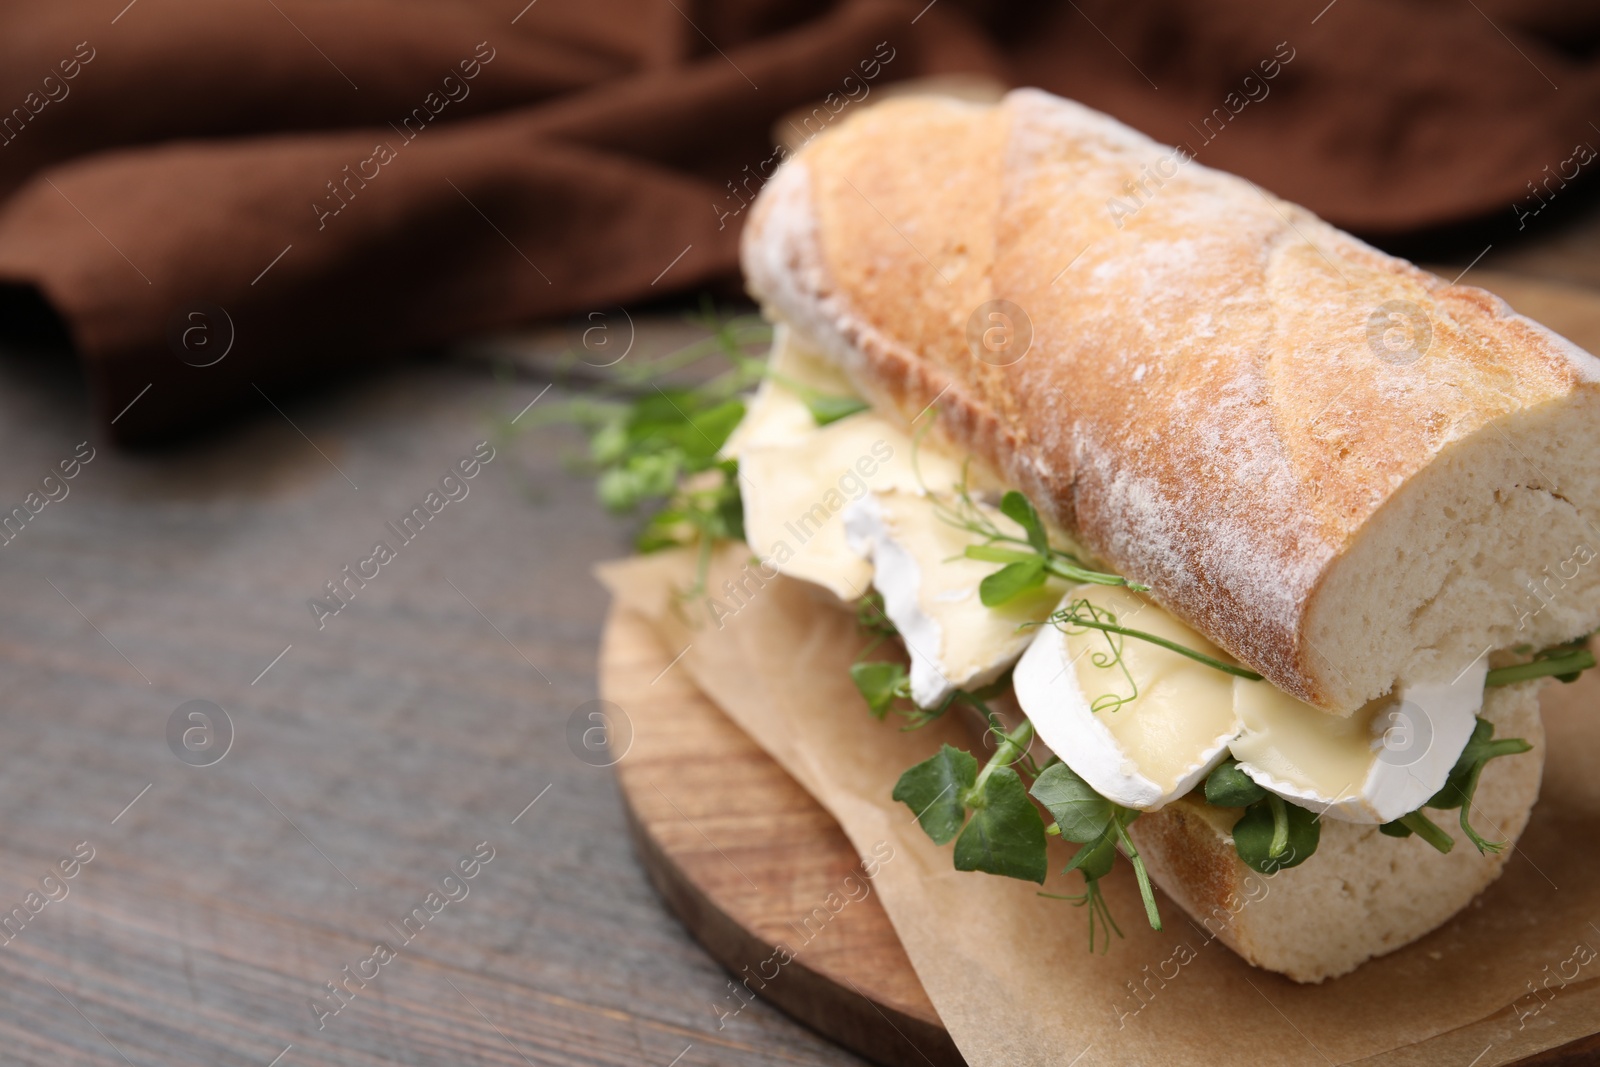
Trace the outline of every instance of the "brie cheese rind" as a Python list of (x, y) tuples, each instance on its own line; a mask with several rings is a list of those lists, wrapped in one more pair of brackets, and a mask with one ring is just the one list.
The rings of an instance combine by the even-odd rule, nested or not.
[(1442, 788), (1472, 733), (1483, 700), (1487, 661), (1482, 657), (1450, 682), (1399, 685), (1391, 695), (1374, 701), (1345, 718), (1331, 717), (1298, 701), (1266, 683), (1236, 679), (1234, 695), (1242, 732), (1230, 745), (1242, 771), (1266, 789), (1315, 812), (1350, 822), (1387, 823), (1416, 810)]
[[(831, 397), (855, 396), (853, 385), (835, 366), (780, 325), (775, 332), (770, 369), (724, 451), (739, 459), (747, 541), (769, 566), (853, 602), (875, 587), (907, 650), (913, 701), (923, 708), (939, 708), (954, 690), (980, 688), (1013, 667), (1017, 699), (1043, 743), (1106, 798), (1126, 807), (1153, 812), (1194, 789), (1230, 753), (1262, 788), (1329, 818), (1361, 823), (1385, 823), (1418, 809), (1442, 787), (1471, 734), (1482, 700), (1487, 663), (1482, 658), (1449, 682), (1404, 683), (1346, 717), (1332, 716), (1265, 682), (1237, 678), (1140, 638), (1045, 622), (1057, 606), (1081, 600), (1127, 625), (1224, 661), (1227, 653), (1145, 597), (1124, 588), (1083, 584), (1066, 593), (1057, 579), (996, 609), (982, 605), (978, 586), (998, 565), (965, 558), (964, 549), (983, 538), (949, 520), (964, 476), (964, 462), (929, 441), (918, 442), (898, 423), (869, 409), (818, 427), (803, 391)], [(1006, 533), (1022, 538), (1021, 527), (982, 500), (972, 500), (981, 515)]]
[[(1482, 658), (1449, 682), (1406, 684), (1345, 718), (1330, 716), (1264, 682), (1239, 678), (1137, 638), (1069, 626), (1042, 631), (1020, 660), (1013, 678), (1017, 697), (1041, 740), (1107, 799), (1127, 807), (1154, 811), (1189, 792), (1231, 752), (1243, 772), (1268, 791), (1330, 818), (1359, 823), (1386, 823), (1416, 810), (1441, 789), (1472, 732), (1482, 700), (1487, 664)], [(1226, 653), (1140, 595), (1117, 587), (1079, 586), (1062, 603), (1085, 600), (1117, 624), (1159, 636), (1226, 662)]]
[[(1148, 641), (1069, 625), (1064, 629), (1049, 625), (1039, 633), (1018, 664), (1013, 679), (1018, 700), (1042, 742), (1107, 799), (1132, 809), (1155, 810), (1193, 790), (1226, 756), (1239, 728), (1231, 676)], [(1141, 596), (1124, 588), (1084, 585), (1071, 590), (1061, 604), (1087, 600), (1103, 621), (1148, 632), (1217, 658), (1227, 656), (1206, 639)]]
[[(834, 397), (855, 395), (849, 380), (781, 324), (776, 328), (768, 373), (723, 452), (739, 459), (746, 541), (774, 570), (822, 586), (844, 601), (856, 601), (874, 585), (885, 598), (885, 613), (900, 631), (910, 657), (913, 698), (922, 707), (938, 707), (955, 688), (976, 688), (997, 679), (1015, 662), (1034, 635), (1024, 624), (1043, 622), (1062, 592), (1059, 580), (994, 610), (981, 604), (977, 586), (996, 566), (963, 558), (964, 549), (982, 538), (939, 517), (931, 493), (950, 505), (965, 475), (962, 462), (930, 441), (915, 442), (902, 426), (868, 409), (818, 428), (801, 390)], [(1007, 533), (1024, 538), (1021, 528), (989, 505), (973, 502), (988, 521)]]
[[(913, 701), (922, 707), (939, 708), (954, 689), (974, 689), (994, 681), (1010, 667), (1036, 637), (1035, 627), (1048, 617), (1061, 593), (1061, 583), (1053, 580), (996, 608), (982, 604), (978, 585), (997, 568), (994, 563), (968, 559), (962, 554), (967, 546), (981, 542), (980, 537), (938, 513), (942, 504), (931, 496), (891, 491), (872, 493), (847, 508), (845, 526), (851, 546), (872, 559), (874, 587), (883, 595), (885, 613), (899, 630), (911, 661), (910, 678)], [(974, 500), (974, 507), (1002, 532), (1021, 538), (1025, 536), (1021, 527), (995, 509)]]
[(772, 569), (821, 586), (848, 603), (867, 593), (872, 577), (872, 564), (848, 546), (840, 512), (874, 488), (910, 493), (948, 490), (962, 477), (959, 462), (925, 447), (913, 465), (914, 442), (901, 426), (868, 409), (819, 427), (798, 388), (834, 397), (855, 395), (847, 379), (818, 356), (796, 343), (786, 327), (776, 328), (769, 371), (723, 451), (739, 460), (746, 540)]

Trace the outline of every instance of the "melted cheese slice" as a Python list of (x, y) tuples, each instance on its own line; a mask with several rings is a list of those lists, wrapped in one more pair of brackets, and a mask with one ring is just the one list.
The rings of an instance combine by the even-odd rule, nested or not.
[[(797, 344), (789, 330), (780, 326), (775, 332), (770, 369), (723, 452), (739, 459), (746, 540), (767, 565), (785, 574), (820, 585), (848, 602), (869, 591), (873, 566), (847, 543), (841, 512), (873, 490), (918, 493), (918, 471), (912, 466), (913, 440), (898, 424), (867, 410), (819, 427), (795, 386), (834, 396), (854, 396), (850, 383), (824, 357)], [(961, 478), (960, 463), (923, 444), (916, 459), (923, 482), (933, 490), (947, 489)]]
[[(1231, 751), (1243, 771), (1264, 788), (1306, 808), (1343, 821), (1385, 823), (1418, 809), (1442, 787), (1471, 734), (1482, 700), (1486, 663), (1479, 661), (1450, 682), (1406, 684), (1343, 719), (1299, 701), (1266, 682), (1237, 678), (1141, 639), (1070, 627), (1044, 629), (1019, 662), (1014, 677), (1018, 700), (1043, 742), (1106, 798), (1128, 807), (1152, 811), (1189, 792)], [(1067, 594), (1113, 614), (1115, 623), (1150, 633), (1226, 662), (1226, 653), (1146, 599), (1122, 588), (1080, 586)]]
[(1390, 695), (1371, 702), (1344, 719), (1312, 708), (1264, 682), (1235, 681), (1235, 700), (1242, 731), (1230, 746), (1243, 771), (1266, 789), (1330, 818), (1363, 823), (1387, 823), (1419, 808), (1442, 787), (1473, 730), (1482, 701), (1487, 662), (1481, 658), (1452, 681), (1401, 685)]
[[(1239, 731), (1231, 676), (1145, 640), (1072, 625), (1043, 627), (1019, 663), (1014, 676), (1017, 698), (1042, 741), (1108, 800), (1129, 807), (1152, 811), (1189, 792), (1227, 755), (1229, 742)], [(1153, 634), (1223, 660), (1227, 656), (1203, 637), (1135, 592), (1119, 587), (1084, 585), (1071, 589), (1061, 604), (1086, 601), (1104, 621)]]
[[(846, 532), (854, 548), (872, 557), (873, 584), (883, 596), (885, 612), (899, 631), (911, 660), (910, 677), (913, 700), (922, 708), (938, 707), (954, 689), (979, 687), (995, 680), (1018, 659), (1037, 632), (1027, 625), (1046, 619), (1060, 595), (1061, 583), (1052, 581), (995, 609), (982, 604), (978, 585), (1000, 565), (964, 558), (964, 549), (982, 538), (940, 516), (941, 502), (927, 495), (891, 490), (872, 493), (846, 511)], [(975, 501), (975, 506), (1002, 531), (1022, 538), (1022, 529), (995, 509)]]
[(764, 377), (747, 405), (746, 416), (730, 436), (722, 451), (730, 457), (740, 457), (749, 447), (775, 445), (798, 445), (810, 440), (818, 429), (809, 408), (795, 386), (829, 396), (856, 396), (856, 391), (844, 373), (822, 354), (806, 346), (787, 325), (774, 325), (772, 346), (768, 356), (768, 375)]

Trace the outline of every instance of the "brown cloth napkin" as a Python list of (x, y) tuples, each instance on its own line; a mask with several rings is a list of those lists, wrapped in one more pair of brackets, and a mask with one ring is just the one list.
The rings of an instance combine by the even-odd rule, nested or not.
[(1392, 235), (1498, 213), (1523, 221), (1582, 178), (1598, 144), (1600, 8), (1578, 0), (1322, 0), (1264, 5), (1255, 0), (1086, 0), (1028, 3), (993, 0), (737, 0), (228, 0), (55, 0), (0, 7), (0, 279), (10, 296), (36, 292), (60, 318), (86, 366), (97, 417), (124, 443), (168, 436), (347, 368), (477, 331), (723, 284), (734, 278), (742, 207), (774, 165), (773, 124), (799, 107), (809, 109), (789, 133), (819, 130), (900, 79), (966, 72), (1072, 96), (1365, 234)]

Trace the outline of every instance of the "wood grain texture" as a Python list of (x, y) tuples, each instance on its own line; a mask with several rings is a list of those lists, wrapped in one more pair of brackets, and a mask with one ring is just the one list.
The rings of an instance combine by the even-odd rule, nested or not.
[[(606, 604), (589, 565), (627, 552), (627, 532), (592, 503), (592, 483), (564, 472), (561, 457), (581, 444), (570, 430), (536, 429), (511, 444), (321, 631), (306, 600), (360, 557), (488, 432), (490, 416), (514, 416), (544, 388), (539, 380), (497, 388), (479, 367), (416, 366), (311, 400), (272, 396), (295, 426), (269, 407), (228, 434), (156, 453), (118, 454), (106, 448), (0, 552), (0, 913), (16, 907), (76, 842), (92, 842), (95, 858), (0, 951), (0, 1063), (74, 1067), (267, 1067), (403, 1065), (846, 1065), (860, 1061), (760, 1002), (717, 1027), (727, 977), (663, 908), (636, 860), (612, 772), (582, 763), (565, 744), (568, 716), (595, 695), (596, 657)], [(76, 382), (13, 352), (0, 361), (0, 498), (6, 511), (91, 432)], [(496, 849), (494, 860), (322, 1030), (308, 1004), (349, 964), (352, 968), (480, 841)], [(184, 766), (166, 746), (166, 722), (179, 704), (199, 697), (224, 705), (237, 731), (231, 752), (212, 767)]]
[(833, 819), (790, 777), (698, 691), (682, 670), (671, 671), (675, 650), (663, 649), (648, 622), (631, 612), (613, 610), (601, 654), (601, 690), (631, 721), (632, 746), (616, 768), (643, 863), (662, 896), (711, 954), (733, 974), (722, 1008), (733, 1017), (756, 995), (769, 999), (797, 1018), (876, 1062), (901, 1067), (963, 1064), (862, 872), (863, 863)]

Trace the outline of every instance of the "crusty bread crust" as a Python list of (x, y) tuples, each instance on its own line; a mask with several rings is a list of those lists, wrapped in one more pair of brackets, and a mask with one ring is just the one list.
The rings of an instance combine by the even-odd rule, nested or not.
[[(1318, 851), (1302, 864), (1265, 876), (1250, 869), (1238, 858), (1230, 832), (1239, 810), (1215, 808), (1191, 796), (1139, 818), (1128, 830), (1155, 883), (1184, 909), (1205, 936), (1219, 938), (1248, 962), (1303, 982), (1320, 982), (1352, 971), (1367, 959), (1399, 949), (1444, 924), (1499, 875), (1513, 850), (1481, 856), (1460, 831), (1454, 811), (1431, 814), (1457, 841), (1451, 852), (1443, 855), (1416, 838), (1384, 837), (1375, 826), (1324, 819)], [(1476, 793), (1472, 819), (1474, 827), (1491, 839), (1516, 843), (1538, 794), (1546, 754), (1537, 693), (1542, 681), (1488, 690), (1483, 712), (1500, 737), (1523, 737), (1535, 747), (1527, 753), (1493, 759), (1485, 768)]]
[[(1152, 587), (1155, 599), (1292, 695), (1345, 714), (1404, 679), (1455, 673), (1486, 647), (1555, 643), (1600, 625), (1600, 568), (1571, 563), (1581, 545), (1600, 552), (1600, 463), (1600, 362), (1481, 290), (1448, 283), (1376, 250), (1242, 180), (1187, 161), (1115, 121), (1073, 103), (1026, 89), (991, 107), (933, 98), (891, 100), (827, 131), (785, 164), (761, 193), (744, 236), (744, 267), (751, 292), (840, 363), (874, 404), (909, 421), (936, 404), (939, 433), (998, 472), (1105, 563)], [(993, 298), (1013, 302), (1032, 323), (1031, 349), (1008, 367), (978, 359), (967, 343), (968, 317)], [(1563, 565), (1560, 595), (1530, 599), (1525, 587)]]

